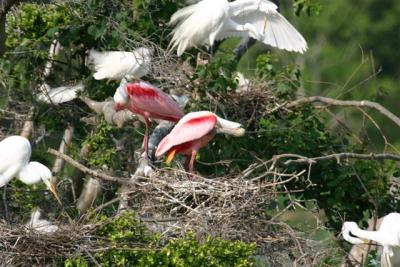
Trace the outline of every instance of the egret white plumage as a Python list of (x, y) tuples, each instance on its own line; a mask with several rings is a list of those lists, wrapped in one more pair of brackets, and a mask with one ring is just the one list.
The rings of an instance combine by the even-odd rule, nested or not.
[(26, 225), (27, 229), (32, 230), (39, 233), (52, 233), (56, 232), (59, 228), (58, 226), (53, 224), (49, 221), (48, 220), (40, 219), (41, 215), (40, 209), (36, 209), (31, 213), (31, 217), (29, 221)]
[(2, 187), (8, 183), (12, 178), (16, 177), (24, 183), (29, 185), (39, 183), (41, 180), (54, 195), (61, 205), (61, 201), (57, 193), (55, 184), (52, 181), (52, 174), (49, 168), (38, 162), (33, 161), (29, 162), (31, 154), (31, 146), (29, 141), (25, 137), (19, 136), (11, 136), (4, 139), (0, 142), (0, 187)]
[(84, 87), (83, 83), (79, 82), (78, 84), (71, 86), (64, 86), (53, 88), (52, 88), (46, 83), (42, 84), (39, 88), (40, 93), (37, 96), (37, 100), (43, 102), (50, 104), (59, 104), (67, 102), (73, 100), (77, 97), (77, 92), (83, 91)]
[(370, 241), (373, 241), (382, 246), (381, 262), (381, 266), (400, 266), (400, 213), (390, 213), (384, 217), (378, 230), (376, 231), (369, 231), (360, 229), (355, 222), (344, 222), (342, 229), (342, 234), (345, 240), (353, 244), (366, 244)]
[(94, 50), (90, 50), (88, 59), (89, 63), (93, 65), (96, 72), (92, 75), (96, 80), (109, 79), (118, 81), (125, 77), (129, 80), (138, 79), (149, 73), (150, 69), (152, 50), (144, 47), (140, 47), (132, 52), (118, 51), (113, 51), (101, 52)]
[(238, 0), (231, 2), (224, 0), (204, 0), (197, 3), (181, 9), (172, 15), (169, 23), (173, 25), (178, 24), (173, 31), (173, 37), (170, 44), (171, 48), (177, 48), (178, 57), (187, 49), (194, 46), (207, 45), (212, 46), (215, 40), (221, 40), (228, 37), (235, 36), (246, 38), (254, 38), (268, 45), (282, 49), (302, 53), (307, 50), (307, 43), (303, 37), (277, 10), (277, 6), (273, 3), (267, 0)]

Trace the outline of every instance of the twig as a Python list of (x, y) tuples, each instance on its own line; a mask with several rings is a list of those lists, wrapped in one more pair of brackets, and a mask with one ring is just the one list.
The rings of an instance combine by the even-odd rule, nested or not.
[(82, 171), (82, 172), (97, 178), (104, 179), (102, 180), (117, 182), (121, 184), (125, 184), (128, 182), (125, 179), (108, 175), (102, 172), (96, 171), (98, 170), (93, 170), (76, 161), (67, 155), (59, 152), (56, 150), (49, 148), (47, 152), (53, 155), (61, 158), (76, 168)]
[(316, 157), (312, 158), (308, 158), (303, 156), (291, 154), (284, 154), (276, 156), (277, 159), (288, 157), (297, 157), (298, 159), (285, 160), (284, 165), (289, 165), (294, 163), (303, 164), (310, 164), (318, 162), (316, 161), (331, 160), (336, 160), (340, 165), (340, 161), (344, 159), (350, 159), (373, 160), (389, 160), (400, 161), (400, 155), (386, 153), (376, 154), (372, 153), (368, 154), (348, 153), (344, 152), (342, 153), (338, 153), (325, 156)]
[[(73, 134), (74, 130), (74, 127), (72, 126), (68, 126), (65, 130), (59, 148), (58, 152), (65, 154), (67, 151), (67, 147), (72, 141)], [(53, 165), (52, 172), (54, 174), (58, 174), (63, 169), (65, 161), (61, 158), (57, 158), (54, 163)]]
[(351, 107), (358, 107), (362, 108), (366, 107), (374, 109), (394, 122), (398, 126), (400, 127), (400, 118), (378, 103), (366, 100), (359, 101), (345, 100), (338, 100), (330, 98), (319, 96), (312, 96), (310, 97), (303, 97), (287, 104), (285, 107), (288, 108), (294, 107), (300, 105), (311, 103), (319, 102), (328, 105), (338, 106)]
[(100, 115), (103, 115), (106, 121), (110, 124), (115, 125), (118, 127), (122, 127), (131, 121), (138, 120), (138, 117), (133, 113), (128, 110), (122, 110), (117, 112), (114, 108), (115, 104), (113, 100), (105, 101), (101, 102), (95, 101), (85, 96), (80, 96), (79, 99), (84, 102), (87, 106)]

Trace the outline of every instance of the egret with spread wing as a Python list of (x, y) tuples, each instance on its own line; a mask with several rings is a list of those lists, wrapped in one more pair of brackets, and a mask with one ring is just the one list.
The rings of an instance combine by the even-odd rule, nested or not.
[(142, 117), (145, 123), (146, 129), (144, 139), (145, 152), (148, 153), (148, 138), (150, 123), (150, 119), (158, 119), (176, 122), (184, 115), (183, 112), (175, 101), (168, 95), (158, 88), (146, 82), (140, 81), (141, 82), (133, 83), (121, 84), (118, 88), (114, 95), (115, 109), (117, 111), (126, 108), (132, 112)]
[(28, 140), (21, 136), (11, 136), (4, 139), (0, 142), (0, 187), (2, 187), (8, 183), (12, 178), (16, 177), (24, 183), (29, 185), (38, 183), (38, 182), (42, 181), (54, 195), (59, 203), (62, 204), (56, 190), (56, 186), (52, 182), (52, 173), (46, 166), (38, 162), (33, 161), (29, 162), (31, 154), (31, 146)]
[(96, 72), (92, 75), (96, 80), (109, 79), (118, 81), (125, 77), (129, 80), (139, 79), (149, 73), (150, 69), (152, 50), (144, 47), (140, 47), (132, 52), (116, 51), (100, 52), (92, 49), (89, 53), (89, 64), (94, 66)]
[(277, 10), (277, 6), (273, 3), (267, 0), (238, 0), (231, 2), (224, 0), (204, 0), (179, 10), (170, 18), (170, 25), (178, 24), (173, 31), (173, 37), (171, 43), (171, 48), (177, 48), (178, 57), (187, 49), (195, 46), (208, 45), (212, 46), (215, 40), (221, 40), (228, 37), (235, 36), (246, 38), (251, 37), (268, 45), (289, 51), (304, 53), (307, 49), (307, 43), (303, 37)]
[(186, 165), (186, 169), (189, 173), (193, 173), (194, 162), (197, 151), (202, 147), (206, 146), (213, 138), (216, 133), (224, 133), (236, 136), (242, 136), (245, 132), (240, 123), (233, 122), (220, 118), (212, 112), (206, 111), (187, 113), (177, 124), (167, 136), (163, 138), (158, 147), (155, 154), (157, 158), (161, 157), (162, 155), (167, 154), (167, 163), (171, 162), (176, 153), (187, 155)]
[(377, 231), (369, 231), (360, 229), (355, 222), (344, 222), (342, 229), (342, 234), (345, 240), (353, 244), (368, 244), (371, 240), (382, 246), (381, 262), (381, 266), (389, 267), (400, 266), (400, 213), (390, 213), (383, 218), (380, 226)]

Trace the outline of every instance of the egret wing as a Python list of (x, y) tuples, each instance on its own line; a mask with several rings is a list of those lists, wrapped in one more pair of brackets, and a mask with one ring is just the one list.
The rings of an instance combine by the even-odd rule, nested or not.
[[(232, 20), (239, 24), (243, 25), (247, 23), (253, 24), (261, 34), (261, 38), (259, 41), (277, 48), (303, 53), (307, 50), (307, 43), (303, 37), (277, 10), (277, 6), (273, 3), (267, 0), (237, 0), (230, 3), (230, 15)], [(223, 36), (219, 36), (219, 38), (224, 38), (230, 36), (244, 36), (248, 37), (248, 33), (225, 32)]]
[(11, 136), (6, 138), (0, 142), (0, 187), (7, 183), (10, 179), (14, 177), (19, 170), (28, 163), (31, 155), (31, 147), (29, 142), (26, 138), (19, 136)]
[(174, 146), (181, 144), (199, 139), (204, 136), (211, 132), (215, 128), (217, 121), (217, 117), (213, 113), (206, 111), (196, 112), (190, 113), (184, 116), (173, 129), (160, 143), (158, 147), (156, 152), (156, 156), (159, 157), (165, 153)]

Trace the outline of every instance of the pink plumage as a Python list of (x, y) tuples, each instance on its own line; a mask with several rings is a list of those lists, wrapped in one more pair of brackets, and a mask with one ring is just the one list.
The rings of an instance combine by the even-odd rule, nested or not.
[(190, 161), (187, 159), (186, 165), (188, 171), (193, 173), (193, 167), (195, 156), (198, 150), (206, 145), (215, 136), (215, 129), (218, 118), (215, 114), (207, 111), (201, 111), (199, 112), (193, 112), (184, 116), (173, 129), (160, 143), (156, 152), (156, 157), (160, 157), (167, 152), (168, 156), (167, 162), (171, 161), (175, 154), (178, 153), (190, 156)]
[(134, 83), (129, 83), (124, 87), (118, 88), (116, 94), (114, 95), (115, 107), (116, 111), (127, 107), (132, 112), (143, 117), (146, 125), (146, 130), (144, 138), (144, 142), (145, 152), (148, 153), (148, 130), (150, 126), (150, 119), (159, 119), (176, 122), (184, 115), (182, 111), (174, 100), (168, 95), (158, 88), (146, 82), (141, 81)]

